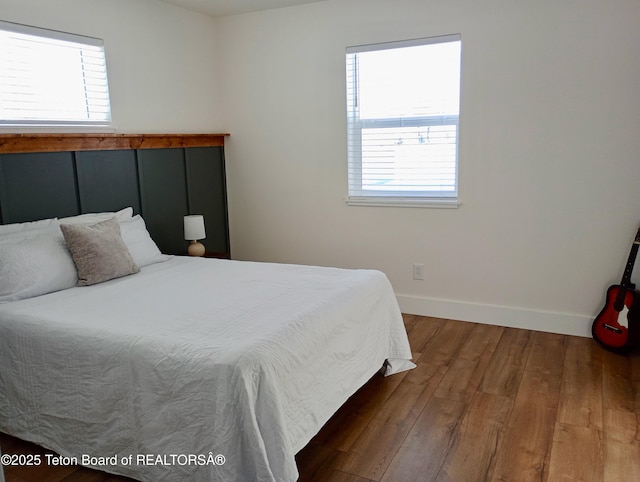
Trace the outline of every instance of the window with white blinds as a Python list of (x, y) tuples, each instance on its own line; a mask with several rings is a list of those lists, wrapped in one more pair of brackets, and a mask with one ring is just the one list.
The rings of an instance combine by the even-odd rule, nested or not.
[(0, 126), (110, 126), (111, 118), (104, 47), (102, 40), (88, 37), (0, 21)]
[(457, 205), (458, 132), (460, 81), (461, 41), (459, 34), (439, 37), (351, 47), (346, 50), (348, 139), (348, 204), (405, 205), (436, 204), (445, 206)]

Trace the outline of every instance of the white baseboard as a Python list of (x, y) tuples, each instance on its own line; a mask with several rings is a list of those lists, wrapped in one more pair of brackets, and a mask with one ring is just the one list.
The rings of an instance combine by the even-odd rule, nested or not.
[(585, 315), (580, 315), (527, 309), (496, 305), (470, 303), (450, 300), (419, 297), (398, 294), (397, 297), (402, 313), (412, 314), (509, 327), (585, 337), (591, 337), (591, 326), (593, 319)]

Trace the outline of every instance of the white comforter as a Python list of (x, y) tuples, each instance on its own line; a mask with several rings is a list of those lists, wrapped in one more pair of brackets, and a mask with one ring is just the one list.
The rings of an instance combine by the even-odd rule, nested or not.
[(106, 471), (145, 480), (295, 481), (298, 475), (294, 457), (333, 413), (389, 359), (392, 372), (412, 368), (409, 344), (394, 294), (385, 275), (374, 270), (353, 270), (179, 257), (144, 268), (139, 274), (89, 287), (75, 288), (22, 301), (0, 304), (0, 429)]

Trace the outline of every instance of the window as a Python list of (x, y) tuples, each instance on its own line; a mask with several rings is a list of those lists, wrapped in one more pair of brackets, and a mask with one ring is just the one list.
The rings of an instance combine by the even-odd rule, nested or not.
[(110, 107), (103, 42), (97, 39), (0, 21), (0, 126), (109, 126), (111, 122)]
[(350, 47), (346, 51), (347, 87), (348, 162), (349, 204), (404, 205), (425, 205), (457, 206), (457, 176), (461, 41), (459, 34), (441, 37)]

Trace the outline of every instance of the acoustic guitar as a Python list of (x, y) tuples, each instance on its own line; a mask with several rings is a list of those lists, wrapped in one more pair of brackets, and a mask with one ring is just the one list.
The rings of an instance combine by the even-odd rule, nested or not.
[(635, 285), (630, 280), (640, 243), (640, 229), (638, 229), (620, 284), (610, 286), (607, 291), (605, 305), (592, 324), (592, 335), (595, 340), (606, 349), (618, 353), (627, 353), (638, 346), (640, 331), (640, 307), (637, 303), (640, 295), (635, 289)]

